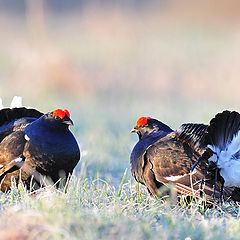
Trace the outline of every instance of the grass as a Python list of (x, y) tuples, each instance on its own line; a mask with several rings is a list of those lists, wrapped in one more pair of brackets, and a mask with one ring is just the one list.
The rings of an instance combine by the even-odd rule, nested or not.
[(100, 179), (96, 179), (92, 181), (75, 177), (71, 178), (67, 193), (64, 193), (63, 189), (45, 188), (31, 194), (21, 185), (17, 188), (13, 185), (12, 190), (7, 194), (0, 193), (0, 209), (1, 213), (0, 222), (0, 236), (6, 236), (0, 239), (8, 239), (7, 236), (17, 235), (15, 239), (40, 239), (160, 239), (239, 239), (240, 230), (239, 223), (238, 206), (228, 205), (224, 205), (222, 209), (207, 209), (203, 211), (200, 202), (194, 201), (189, 206), (174, 204), (172, 199), (166, 200), (153, 200), (141, 186), (137, 186), (130, 181), (125, 182), (126, 172), (124, 172), (120, 186), (117, 189), (107, 182)]

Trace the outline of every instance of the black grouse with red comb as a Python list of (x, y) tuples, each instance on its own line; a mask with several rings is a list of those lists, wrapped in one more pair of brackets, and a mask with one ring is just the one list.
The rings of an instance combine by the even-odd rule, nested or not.
[[(130, 158), (131, 172), (135, 179), (146, 186), (151, 195), (158, 197), (160, 193), (159, 190), (161, 186), (165, 185), (174, 184), (178, 193), (183, 194), (201, 196), (202, 190), (205, 192), (207, 200), (213, 200), (214, 190), (213, 185), (215, 184), (213, 172), (207, 170), (208, 164), (205, 160), (199, 163), (193, 172), (190, 170), (199, 157), (202, 155), (206, 148), (204, 139), (206, 132), (208, 126), (203, 124), (196, 124), (190, 123), (181, 125), (180, 128), (174, 131), (169, 127), (158, 120), (147, 117), (141, 117), (137, 122), (137, 126), (134, 127), (131, 132), (136, 132), (140, 139), (133, 149)], [(219, 182), (215, 188), (217, 197), (221, 195), (221, 184)], [(233, 189), (227, 188), (225, 191), (225, 199), (231, 195)]]
[(69, 112), (65, 110), (58, 109), (52, 112), (44, 114), (34, 109), (28, 109), (23, 107), (23, 108), (4, 109), (0, 110), (0, 182), (1, 190), (4, 191), (10, 189), (11, 183), (11, 178), (14, 177), (17, 181), (21, 180), (29, 189), (33, 180), (39, 184), (42, 184), (42, 177), (45, 176), (49, 177), (55, 184), (64, 173), (67, 176), (72, 173), (80, 158), (80, 150), (76, 140), (69, 129), (69, 125), (73, 125)]

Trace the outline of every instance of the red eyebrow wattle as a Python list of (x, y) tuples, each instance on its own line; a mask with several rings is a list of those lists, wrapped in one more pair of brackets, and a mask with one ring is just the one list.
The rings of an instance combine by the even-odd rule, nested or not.
[(137, 122), (137, 127), (141, 127), (139, 126), (147, 124), (147, 120), (152, 118), (150, 117), (140, 117)]
[(65, 109), (64, 110), (60, 109), (57, 109), (53, 111), (53, 116), (57, 116), (61, 118), (62, 120), (65, 116), (66, 114), (69, 118), (70, 116), (69, 112)]
[(67, 109), (63, 109), (63, 113), (64, 111), (69, 118), (70, 118), (70, 114), (68, 110)]

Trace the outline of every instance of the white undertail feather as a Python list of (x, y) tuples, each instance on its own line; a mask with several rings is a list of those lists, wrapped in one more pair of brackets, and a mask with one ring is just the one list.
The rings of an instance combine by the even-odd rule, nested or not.
[(206, 146), (214, 152), (213, 156), (211, 156), (208, 160), (208, 161), (212, 161), (216, 163), (218, 168), (220, 169), (220, 175), (224, 178), (225, 182), (225, 186), (233, 186), (240, 187), (240, 159), (235, 157), (234, 155), (238, 152), (240, 151), (240, 129), (234, 136), (231, 142), (230, 143), (226, 143), (226, 148), (224, 149), (219, 149), (219, 147), (218, 146), (210, 145)]
[(3, 109), (4, 107), (2, 102), (2, 98), (0, 98), (0, 109)]
[(235, 136), (233, 138), (229, 146), (228, 147), (227, 151), (233, 154), (237, 153), (240, 149), (240, 129)]
[(22, 107), (22, 97), (20, 96), (14, 96), (10, 105), (10, 108), (15, 108), (18, 107), (16, 108)]

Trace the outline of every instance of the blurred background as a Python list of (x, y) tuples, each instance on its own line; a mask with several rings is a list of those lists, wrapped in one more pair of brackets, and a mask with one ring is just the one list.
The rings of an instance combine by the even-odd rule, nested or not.
[(76, 169), (76, 174), (94, 179), (96, 175), (117, 185), (126, 167), (130, 178), (129, 157), (132, 148), (139, 138), (128, 133), (140, 116), (150, 116), (158, 119), (175, 129), (183, 122), (198, 122), (207, 123), (219, 111), (226, 109), (240, 110), (240, 99), (239, 95), (240, 83), (240, 2), (231, 0), (210, 0), (206, 1), (176, 0), (69, 0), (0, 0), (0, 94), (6, 107), (14, 95), (22, 95), (24, 105), (34, 107), (45, 112), (61, 107), (69, 109), (75, 125), (72, 129), (80, 144), (83, 152), (81, 162)]

